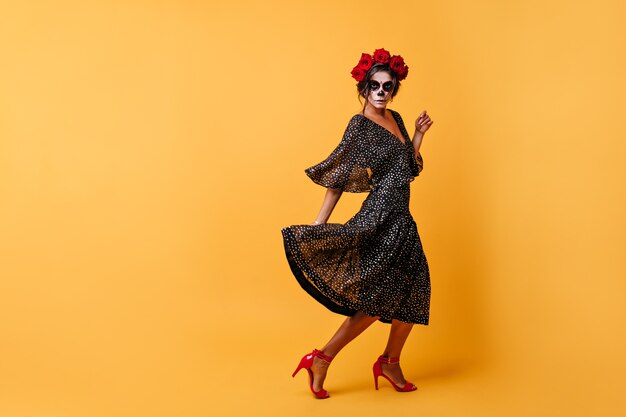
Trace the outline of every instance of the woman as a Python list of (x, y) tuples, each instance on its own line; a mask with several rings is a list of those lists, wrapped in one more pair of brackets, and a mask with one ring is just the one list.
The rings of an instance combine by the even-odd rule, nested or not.
[[(428, 325), (430, 300), (430, 280), (428, 266), (415, 223), (409, 211), (410, 183), (424, 167), (419, 149), (425, 133), (433, 122), (424, 110), (416, 120), (414, 137), (410, 139), (399, 113), (387, 108), (408, 73), (408, 67), (401, 56), (393, 55), (381, 47), (372, 55), (364, 53), (352, 72), (359, 94), (365, 101), (362, 111), (352, 117), (338, 146), (324, 161), (305, 170), (306, 174), (315, 182), (327, 188), (321, 210), (312, 225), (293, 225), (282, 229), (284, 246), (291, 269), (302, 288), (331, 311), (348, 316), (335, 334), (320, 351), (316, 349), (302, 358), (293, 376), (301, 369), (307, 369), (309, 376), (309, 386), (316, 398), (329, 398), (328, 392), (322, 388), (329, 365), (342, 348), (377, 320), (391, 324), (386, 348), (374, 364), (373, 371), (377, 390), (379, 376), (386, 378), (398, 392), (409, 392), (418, 388), (405, 379), (399, 364), (401, 351), (414, 323)], [(344, 224), (326, 223), (343, 191), (352, 192), (369, 192), (358, 213)]]

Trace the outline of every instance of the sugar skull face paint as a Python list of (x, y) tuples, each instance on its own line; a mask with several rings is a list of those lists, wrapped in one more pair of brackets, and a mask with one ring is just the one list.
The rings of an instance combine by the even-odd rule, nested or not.
[(387, 71), (379, 71), (372, 75), (368, 83), (368, 102), (376, 108), (385, 108), (387, 104), (392, 97), (392, 93), (395, 86), (394, 85), (392, 76)]
[[(381, 88), (381, 84), (377, 81), (370, 80), (369, 84), (369, 88), (372, 92), (376, 93), (379, 88)], [(393, 81), (389, 81), (382, 84), (382, 88), (384, 92), (391, 92), (393, 88)]]

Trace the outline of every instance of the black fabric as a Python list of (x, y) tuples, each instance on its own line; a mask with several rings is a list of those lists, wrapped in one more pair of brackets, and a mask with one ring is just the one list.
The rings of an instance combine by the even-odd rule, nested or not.
[(427, 325), (429, 321), (430, 295), (430, 278), (428, 265), (415, 222), (409, 210), (410, 183), (423, 170), (423, 160), (420, 153), (415, 156), (413, 146), (399, 113), (389, 109), (402, 134), (405, 143), (385, 128), (361, 114), (352, 117), (339, 144), (324, 161), (305, 170), (306, 174), (317, 184), (350, 192), (369, 192), (359, 211), (344, 224), (330, 223), (318, 225), (292, 225), (282, 229), (283, 242), (287, 259), (293, 274), (303, 289), (329, 310), (349, 317), (357, 311), (379, 317), (382, 322), (389, 323), (394, 319), (406, 322)]

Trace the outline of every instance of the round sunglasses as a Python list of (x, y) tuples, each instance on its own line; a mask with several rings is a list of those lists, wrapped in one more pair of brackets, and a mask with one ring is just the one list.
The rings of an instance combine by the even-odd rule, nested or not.
[[(369, 83), (369, 89), (374, 92), (378, 91), (381, 86), (379, 82), (378, 81), (370, 80)], [(387, 81), (382, 84), (382, 87), (383, 91), (388, 92), (392, 91), (394, 86), (393, 81)]]

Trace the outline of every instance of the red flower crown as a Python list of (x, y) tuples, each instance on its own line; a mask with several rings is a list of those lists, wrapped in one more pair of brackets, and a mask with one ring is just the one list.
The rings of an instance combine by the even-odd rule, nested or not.
[(389, 52), (382, 48), (375, 50), (373, 56), (363, 52), (358, 64), (351, 71), (351, 76), (360, 82), (364, 79), (368, 71), (374, 63), (388, 63), (391, 70), (395, 72), (397, 76), (397, 80), (400, 81), (407, 77), (409, 67), (404, 63), (404, 59), (399, 55), (395, 55), (391, 56)]

